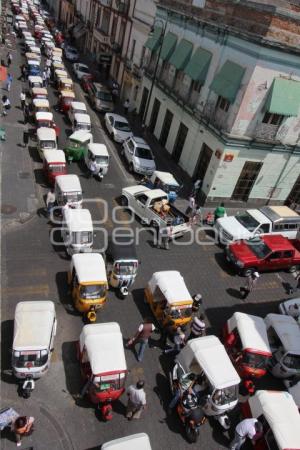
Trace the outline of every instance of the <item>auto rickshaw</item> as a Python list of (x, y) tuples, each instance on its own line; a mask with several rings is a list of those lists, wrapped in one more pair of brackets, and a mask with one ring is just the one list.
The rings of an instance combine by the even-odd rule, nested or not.
[(33, 61), (37, 61), (37, 62), (39, 66), (41, 62), (41, 58), (40, 55), (39, 55), (35, 53), (30, 52), (26, 52), (25, 55), (27, 62), (28, 65), (28, 61), (32, 60)]
[(300, 299), (299, 297), (297, 298), (290, 298), (280, 303), (279, 308), (279, 312), (282, 314), (291, 316), (295, 318), (295, 319), (298, 323), (300, 326)]
[(91, 120), (89, 115), (87, 114), (75, 113), (74, 116), (74, 120), (72, 126), (73, 133), (74, 132), (78, 130), (84, 130), (88, 132), (92, 131), (91, 130)]
[(42, 160), (44, 159), (44, 154), (45, 150), (48, 150), (53, 151), (57, 149), (57, 143), (55, 130), (52, 128), (44, 127), (40, 127), (37, 131), (37, 148), (39, 155)]
[(43, 150), (44, 160), (44, 166), (43, 166), (46, 179), (50, 185), (54, 185), (56, 176), (61, 175), (65, 175), (67, 174), (65, 154), (62, 150), (49, 150)]
[(171, 375), (171, 379), (176, 381), (179, 386), (183, 375), (191, 372), (197, 376), (197, 381), (193, 387), (194, 392), (198, 393), (198, 397), (201, 398), (201, 402), (203, 410), (206, 416), (214, 417), (224, 429), (230, 429), (230, 420), (227, 413), (233, 409), (238, 404), (238, 395), (240, 378), (233, 365), (224, 347), (220, 341), (216, 336), (211, 335), (189, 340), (185, 346), (176, 357), (174, 369)]
[(34, 76), (39, 76), (41, 75), (40, 62), (36, 59), (32, 60), (27, 60), (27, 70), (29, 77)]
[(58, 47), (55, 47), (51, 49), (51, 57), (53, 57), (55, 55), (59, 56), (62, 60), (62, 53), (63, 53), (62, 49)]
[(272, 356), (271, 350), (269, 344), (265, 322), (261, 317), (251, 315), (239, 312), (235, 312), (231, 318), (227, 322), (223, 330), (223, 342), (233, 364), (241, 377), (247, 380), (255, 378), (260, 378), (266, 374), (269, 361)]
[(279, 314), (271, 314), (266, 315), (265, 321), (267, 329), (267, 333), (270, 346), (273, 356), (269, 363), (269, 369), (273, 376), (283, 379), (298, 376), (300, 376), (300, 329), (296, 320), (291, 316)]
[(89, 143), (87, 152), (85, 156), (85, 163), (90, 171), (90, 165), (92, 161), (95, 163), (94, 171), (92, 172), (93, 176), (101, 180), (103, 179), (104, 175), (106, 175), (108, 171), (109, 163), (109, 156), (107, 148), (104, 144), (96, 143)]
[(68, 90), (73, 92), (74, 87), (73, 82), (71, 78), (59, 78), (57, 87), (59, 92), (65, 91), (69, 91)]
[(69, 162), (73, 161), (78, 161), (84, 158), (87, 152), (88, 148), (88, 144), (93, 142), (93, 138), (91, 133), (88, 133), (84, 130), (79, 130), (70, 135), (67, 144), (66, 148), (64, 149), (67, 158)]
[(62, 33), (61, 32), (57, 32), (59, 33), (56, 33), (54, 38), (56, 46), (61, 47), (63, 45), (64, 41), (64, 37)]
[(61, 235), (65, 245), (68, 255), (73, 255), (77, 253), (91, 252), (93, 244), (93, 224), (90, 212), (88, 209), (77, 209), (63, 208), (63, 214)]
[(33, 115), (39, 112), (50, 112), (50, 107), (49, 100), (47, 99), (33, 99), (32, 104), (33, 107), (32, 110)]
[(50, 57), (52, 48), (56, 47), (55, 46), (55, 45), (52, 40), (47, 39), (49, 40), (44, 40), (44, 52), (47, 57)]
[(123, 339), (119, 324), (115, 322), (106, 323), (88, 324), (83, 327), (78, 344), (77, 349), (78, 359), (80, 364), (81, 374), (85, 384), (83, 391), (86, 390), (89, 400), (99, 408), (102, 414), (103, 419), (107, 421), (112, 419), (112, 402), (118, 400), (125, 391), (125, 384), (127, 372), (127, 368), (123, 344)]
[(58, 137), (60, 132), (60, 128), (54, 123), (53, 118), (53, 113), (49, 112), (37, 112), (34, 117), (35, 117), (35, 122), (37, 129), (41, 127), (49, 128), (53, 128), (55, 131), (57, 137)]
[(261, 437), (253, 443), (254, 450), (275, 450), (300, 449), (300, 415), (296, 404), (291, 395), (285, 391), (275, 391), (259, 390), (253, 396), (249, 398), (247, 402), (241, 405), (243, 418), (256, 418), (263, 424), (263, 433)]
[(58, 207), (63, 207), (67, 205), (71, 208), (82, 208), (82, 190), (81, 186), (80, 181), (77, 175), (71, 174), (66, 175), (60, 175), (56, 176), (55, 181), (55, 192), (56, 200)]
[(29, 88), (31, 94), (33, 88), (42, 88), (43, 86), (43, 82), (41, 77), (39, 76), (28, 76)]
[(177, 198), (178, 193), (181, 187), (172, 174), (168, 172), (154, 171), (150, 179), (144, 180), (143, 184), (152, 189), (155, 188), (155, 189), (159, 188), (168, 194), (168, 199), (170, 203), (174, 203)]
[(110, 441), (101, 445), (101, 450), (129, 450), (127, 449), (134, 450), (151, 450), (151, 446), (149, 438), (146, 433), (139, 433), (135, 434)]
[(185, 325), (191, 321), (192, 317), (192, 310), (193, 300), (186, 286), (183, 278), (178, 271), (161, 271), (153, 274), (145, 289), (145, 300), (149, 305), (154, 315), (162, 327), (166, 326), (174, 331), (179, 327)]
[(47, 371), (50, 365), (51, 355), (53, 351), (54, 341), (57, 325), (54, 302), (44, 300), (42, 301), (33, 301), (19, 302), (16, 307), (15, 311), (14, 330), (14, 334), (12, 350), (12, 367), (14, 376), (21, 381), (21, 392), (25, 397), (29, 397), (35, 386), (34, 380), (43, 376)]
[(38, 55), (40, 58), (41, 56), (41, 51), (39, 47), (35, 45), (31, 46), (30, 45), (29, 51), (30, 53), (34, 53)]
[(97, 310), (103, 307), (106, 301), (106, 297), (108, 286), (104, 260), (102, 256), (98, 253), (83, 253), (79, 254), (73, 254), (68, 275), (68, 282), (70, 286), (71, 293), (75, 308), (80, 312), (84, 314), (85, 319), (90, 322), (95, 322)]
[(58, 103), (60, 112), (65, 113), (67, 113), (69, 109), (71, 104), (74, 100), (75, 98), (75, 94), (74, 92), (70, 90), (65, 90), (67, 91), (61, 91), (59, 95), (59, 98)]
[(32, 100), (36, 98), (37, 99), (48, 99), (48, 93), (46, 88), (42, 88), (34, 87), (33, 89), (32, 87), (31, 97), (32, 95)]
[(41, 39), (42, 35), (42, 30), (43, 32), (44, 28), (42, 25), (35, 25), (34, 28), (34, 37), (37, 39)]
[(57, 68), (53, 69), (54, 66), (62, 66), (62, 64), (56, 63), (52, 63), (52, 69), (53, 79), (56, 87), (57, 85), (58, 87), (59, 81), (62, 78), (66, 78), (68, 75), (65, 69), (63, 68)]
[(127, 296), (129, 287), (131, 287), (135, 280), (139, 263), (136, 253), (136, 249), (132, 239), (125, 236), (119, 236), (116, 241), (110, 241), (106, 252), (107, 260), (107, 269), (109, 284), (115, 289), (119, 289), (120, 294), (123, 298)]

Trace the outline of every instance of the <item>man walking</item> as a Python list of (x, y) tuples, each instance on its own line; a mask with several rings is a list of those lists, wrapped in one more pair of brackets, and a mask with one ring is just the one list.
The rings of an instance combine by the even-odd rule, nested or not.
[(230, 445), (230, 450), (239, 450), (245, 442), (247, 438), (251, 439), (254, 442), (262, 437), (263, 432), (263, 428), (261, 423), (256, 419), (252, 418), (242, 420), (236, 427), (235, 430), (235, 436), (233, 440)]
[(255, 287), (260, 276), (258, 272), (256, 271), (247, 276), (247, 278), (246, 283), (244, 287), (240, 287), (240, 291), (242, 296), (242, 299), (245, 300)]
[(192, 339), (200, 337), (205, 336), (206, 332), (206, 328), (205, 319), (204, 315), (200, 313), (201, 314), (199, 314), (193, 318), (191, 328), (191, 332), (188, 339)]
[(46, 199), (47, 213), (48, 217), (50, 217), (53, 206), (54, 207), (56, 199), (53, 187), (48, 193)]
[(12, 55), (11, 52), (8, 52), (7, 55), (7, 67), (9, 67), (11, 65), (12, 61), (13, 57), (12, 59)]
[(48, 83), (47, 74), (47, 70), (44, 70), (42, 73), (42, 77), (43, 87), (47, 87), (47, 81)]
[(24, 124), (27, 124), (29, 121), (29, 106), (27, 102), (25, 100), (25, 102), (23, 110), (24, 120)]
[(9, 93), (10, 91), (13, 78), (11, 74), (9, 73), (7, 76), (6, 85), (6, 89)]
[(129, 104), (129, 99), (125, 99), (127, 100), (125, 101), (123, 106), (124, 108), (125, 115), (129, 114), (128, 113), (130, 102)]
[(20, 94), (20, 98), (21, 106), (22, 111), (23, 111), (25, 106), (26, 100), (26, 95), (24, 91), (22, 90)]
[(138, 343), (140, 344), (139, 347), (137, 354), (137, 359), (140, 363), (143, 360), (144, 352), (147, 345), (150, 337), (155, 328), (154, 324), (152, 323), (150, 319), (145, 319), (143, 323), (140, 324), (136, 333), (133, 338), (131, 338), (128, 342), (126, 346), (129, 347), (134, 346)]
[(136, 384), (136, 386), (132, 385), (128, 388), (127, 393), (128, 397), (128, 402), (126, 410), (126, 416), (128, 420), (136, 419), (140, 419), (142, 411), (146, 408), (146, 394), (144, 390), (144, 380), (139, 380)]

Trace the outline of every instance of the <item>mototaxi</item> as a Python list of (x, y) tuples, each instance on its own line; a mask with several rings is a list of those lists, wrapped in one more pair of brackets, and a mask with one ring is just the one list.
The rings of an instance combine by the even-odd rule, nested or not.
[(72, 102), (74, 101), (75, 97), (75, 93), (71, 90), (63, 90), (65, 91), (61, 91), (59, 95), (58, 105), (60, 112), (65, 113), (67, 113), (69, 109)]
[(65, 207), (66, 205), (71, 208), (82, 208), (82, 190), (79, 178), (77, 175), (71, 174), (61, 175), (56, 176), (55, 181), (55, 194), (57, 206), (61, 208)]
[(32, 88), (31, 94), (32, 100), (37, 99), (48, 99), (48, 93), (46, 88), (45, 88), (36, 87)]
[(82, 253), (78, 254), (73, 254), (68, 275), (68, 282), (71, 290), (71, 294), (75, 308), (80, 312), (84, 314), (85, 319), (90, 322), (94, 322), (96, 319), (97, 310), (103, 307), (106, 301), (106, 297), (108, 286), (105, 265), (103, 258), (99, 253)]
[(87, 151), (84, 158), (85, 159), (85, 163), (89, 170), (92, 160), (94, 164), (94, 169), (92, 173), (94, 177), (98, 178), (100, 181), (107, 174), (109, 165), (109, 156), (107, 148), (104, 144), (96, 143), (88, 143), (87, 146)]
[(62, 150), (54, 149), (49, 150), (44, 150), (43, 152), (44, 158), (44, 162), (43, 167), (45, 175), (47, 181), (50, 185), (54, 185), (56, 176), (61, 175), (65, 175), (67, 174), (65, 154)]
[(79, 130), (71, 134), (68, 139), (67, 145), (64, 150), (66, 154), (67, 159), (71, 162), (72, 161), (78, 161), (84, 158), (87, 152), (89, 143), (93, 143), (93, 138), (92, 134), (87, 132), (84, 130)]
[(51, 112), (50, 109), (49, 99), (33, 99), (32, 102), (32, 113), (33, 115), (39, 112)]
[(74, 116), (74, 118), (72, 126), (73, 132), (79, 130), (84, 130), (88, 132), (92, 131), (91, 130), (91, 120), (89, 114), (85, 113), (84, 114), (80, 113), (75, 113)]
[(91, 252), (93, 244), (93, 224), (90, 212), (88, 209), (77, 209), (69, 208), (64, 207), (63, 212), (61, 234), (68, 255), (73, 255), (77, 253)]
[(88, 383), (87, 394), (90, 401), (100, 409), (104, 420), (112, 420), (112, 402), (118, 400), (125, 391), (125, 384), (127, 372), (127, 368), (123, 344), (123, 339), (119, 324), (115, 322), (106, 323), (88, 324), (83, 327), (77, 348), (78, 359), (80, 364), (81, 374), (85, 383)]
[(28, 77), (29, 87), (30, 93), (31, 93), (33, 88), (43, 88), (43, 82), (41, 77), (39, 76), (35, 76), (31, 75)]
[(40, 76), (41, 72), (40, 67), (40, 61), (39, 61), (36, 59), (30, 60), (32, 59), (28, 60), (27, 61), (27, 69), (29, 76)]
[(72, 79), (67, 77), (65, 78), (59, 78), (57, 84), (57, 88), (59, 92), (65, 91), (69, 91), (68, 90), (73, 92), (74, 87)]
[(148, 187), (152, 189), (161, 189), (168, 194), (168, 199), (170, 203), (174, 203), (177, 198), (179, 190), (181, 189), (181, 187), (172, 174), (168, 172), (159, 171), (155, 170), (151, 176), (144, 184)]
[(233, 409), (238, 404), (238, 395), (240, 378), (222, 344), (216, 336), (210, 335), (189, 340), (185, 346), (176, 357), (175, 364), (172, 375), (172, 379), (177, 379), (180, 385), (180, 380), (181, 374), (178, 379), (178, 374), (192, 373), (196, 375), (197, 382), (193, 387), (193, 389), (201, 400), (201, 404), (205, 415), (214, 417), (224, 429), (229, 429), (230, 425), (230, 420), (227, 413)]
[(14, 326), (14, 333), (12, 349), (12, 367), (14, 376), (22, 382), (22, 389), (29, 394), (35, 388), (34, 379), (37, 379), (45, 375), (50, 365), (51, 357), (54, 347), (54, 338), (56, 333), (57, 325), (54, 302), (44, 300), (42, 301), (33, 301), (19, 302), (16, 307), (15, 311)]
[(32, 61), (37, 61), (37, 65), (38, 63), (40, 66), (41, 61), (41, 59), (40, 55), (39, 55), (35, 53), (30, 52), (26, 52), (25, 55), (25, 59), (26, 57), (27, 62), (31, 60)]
[(168, 329), (174, 331), (179, 327), (186, 325), (192, 320), (192, 310), (193, 300), (186, 286), (183, 278), (178, 271), (161, 271), (153, 274), (145, 289), (145, 300), (149, 305), (155, 317), (161, 326), (162, 327), (168, 327)]
[(37, 129), (41, 127), (54, 129), (57, 137), (58, 137), (60, 132), (60, 128), (54, 123), (53, 118), (53, 113), (51, 112), (38, 112), (34, 115), (35, 121), (34, 119), (35, 123)]
[(57, 142), (55, 130), (52, 128), (45, 127), (41, 127), (37, 129), (37, 148), (39, 155), (42, 160), (44, 159), (44, 152), (47, 150), (53, 151), (57, 149)]
[[(291, 298), (286, 300), (279, 304), (279, 312), (282, 314), (289, 315), (295, 318), (295, 319), (298, 323), (300, 326), (300, 299), (299, 297), (297, 298)], [(296, 306), (297, 310), (296, 312), (295, 308)]]
[(267, 371), (268, 364), (272, 355), (268, 339), (266, 325), (263, 318), (239, 312), (235, 312), (231, 318), (227, 321), (223, 330), (223, 342), (232, 362), (242, 379), (260, 378), (265, 375)]
[(134, 282), (136, 277), (139, 263), (136, 252), (136, 248), (132, 239), (125, 236), (120, 236), (115, 240), (110, 241), (106, 252), (107, 262), (107, 270), (109, 283), (114, 289), (118, 289), (122, 297), (126, 297), (128, 294), (128, 290)]
[(139, 433), (113, 440), (105, 443), (101, 445), (101, 450), (129, 450), (127, 449), (134, 450), (151, 450), (151, 446), (149, 438), (146, 433)]

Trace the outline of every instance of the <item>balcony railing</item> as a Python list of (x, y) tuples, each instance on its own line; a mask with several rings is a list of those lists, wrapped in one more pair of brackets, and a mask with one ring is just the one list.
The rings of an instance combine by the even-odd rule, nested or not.
[(280, 125), (275, 125), (264, 123), (260, 123), (259, 125), (258, 123), (254, 131), (254, 138), (256, 139), (268, 141), (274, 141), (276, 140), (276, 136), (278, 132)]

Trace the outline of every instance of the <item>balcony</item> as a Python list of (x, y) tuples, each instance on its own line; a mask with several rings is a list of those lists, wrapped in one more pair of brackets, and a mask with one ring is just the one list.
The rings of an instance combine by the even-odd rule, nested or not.
[(276, 138), (280, 125), (276, 125), (264, 123), (260, 123), (259, 125), (258, 123), (254, 131), (254, 137), (256, 140), (269, 141), (279, 141)]
[(94, 29), (94, 35), (97, 40), (101, 43), (105, 45), (111, 45), (111, 38), (100, 29), (98, 28), (99, 29)]

